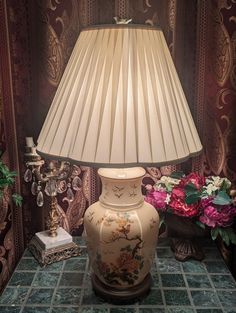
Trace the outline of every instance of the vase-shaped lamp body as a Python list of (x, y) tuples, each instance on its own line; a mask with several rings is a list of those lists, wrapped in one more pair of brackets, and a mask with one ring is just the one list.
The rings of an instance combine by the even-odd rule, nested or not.
[(128, 300), (138, 297), (150, 288), (149, 272), (154, 258), (157, 241), (159, 226), (159, 217), (157, 212), (154, 207), (144, 201), (141, 189), (141, 180), (146, 171), (142, 168), (114, 169), (104, 169), (98, 171), (102, 181), (102, 193), (98, 201), (88, 208), (85, 215), (84, 221), (87, 237), (88, 252), (91, 266), (94, 274), (93, 285), (94, 289), (102, 296), (106, 297)]

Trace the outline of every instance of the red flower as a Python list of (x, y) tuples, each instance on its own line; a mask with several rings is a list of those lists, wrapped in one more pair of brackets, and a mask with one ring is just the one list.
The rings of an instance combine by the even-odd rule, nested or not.
[(186, 204), (185, 199), (185, 193), (183, 189), (177, 186), (173, 188), (170, 201), (169, 206), (172, 210), (174, 214), (181, 216), (188, 217), (193, 217), (199, 215), (199, 203), (194, 204), (196, 203), (190, 205)]
[(182, 178), (178, 186), (183, 188), (187, 185), (191, 183), (192, 184), (199, 190), (204, 186), (205, 182), (206, 181), (204, 176), (199, 175), (195, 173), (191, 173), (185, 177)]

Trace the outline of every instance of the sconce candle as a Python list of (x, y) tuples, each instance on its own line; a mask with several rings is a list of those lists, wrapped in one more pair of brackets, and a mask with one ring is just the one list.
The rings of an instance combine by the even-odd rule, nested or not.
[(27, 137), (25, 138), (26, 142), (26, 147), (27, 147), (31, 148), (35, 146), (34, 142), (33, 141), (33, 137)]

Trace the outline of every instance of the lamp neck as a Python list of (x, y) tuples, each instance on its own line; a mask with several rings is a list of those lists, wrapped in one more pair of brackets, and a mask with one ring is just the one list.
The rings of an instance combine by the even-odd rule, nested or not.
[[(143, 204), (144, 200), (141, 190), (141, 182), (144, 175), (140, 176), (140, 168), (133, 168), (131, 172), (135, 173), (135, 169), (137, 169), (137, 177), (133, 174), (131, 178), (130, 175), (126, 175), (126, 171), (130, 169), (116, 169), (120, 174), (117, 175), (123, 178), (114, 178), (113, 173), (109, 178), (109, 170), (106, 168), (106, 176), (102, 176), (99, 169), (99, 174), (101, 178), (102, 184), (102, 193), (99, 199), (102, 205), (111, 209), (115, 209), (119, 210), (126, 209), (124, 210), (137, 208)], [(111, 171), (115, 172), (113, 168)]]

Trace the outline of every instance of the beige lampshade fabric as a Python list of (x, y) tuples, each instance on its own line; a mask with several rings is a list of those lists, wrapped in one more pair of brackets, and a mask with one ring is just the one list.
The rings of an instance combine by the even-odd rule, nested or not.
[(202, 147), (190, 111), (163, 34), (160, 29), (146, 26), (122, 25), (109, 25), (83, 30), (80, 34), (60, 83), (52, 104), (38, 139), (37, 151), (48, 156), (66, 159), (99, 166), (130, 166), (138, 164), (145, 165), (162, 165), (183, 160), (200, 152)]

